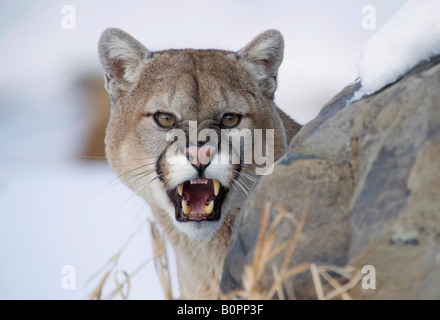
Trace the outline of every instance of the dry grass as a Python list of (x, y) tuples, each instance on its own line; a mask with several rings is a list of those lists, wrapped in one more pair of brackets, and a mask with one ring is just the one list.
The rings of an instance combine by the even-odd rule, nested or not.
[[(220, 298), (228, 299), (264, 300), (276, 298), (281, 299), (292, 299), (295, 297), (294, 290), (287, 281), (300, 274), (310, 271), (314, 287), (316, 298), (320, 300), (327, 300), (336, 298), (345, 299), (352, 299), (347, 291), (352, 288), (360, 281), (362, 274), (353, 267), (347, 266), (342, 268), (330, 265), (319, 265), (313, 262), (307, 263), (302, 263), (290, 268), (288, 267), (298, 243), (299, 238), (305, 224), (307, 214), (309, 205), (305, 203), (293, 237), (287, 241), (274, 248), (276, 230), (288, 213), (286, 209), (266, 202), (263, 214), (252, 264), (245, 266), (242, 279), (243, 289), (234, 291), (227, 294), (221, 294)], [(269, 288), (261, 286), (261, 282), (266, 275), (267, 268), (272, 266), (273, 281)], [(278, 269), (276, 264), (271, 262), (273, 258), (286, 249), (283, 261)], [(278, 209), (278, 213), (271, 224), (269, 226), (269, 219), (272, 208)], [(333, 289), (325, 294), (322, 279), (324, 279)], [(337, 280), (329, 274), (330, 271), (339, 275)], [(344, 283), (339, 282), (341, 278), (344, 279)]]
[[(362, 273), (351, 266), (341, 267), (326, 264), (302, 263), (289, 268), (289, 263), (292, 259), (305, 224), (308, 210), (308, 203), (304, 205), (300, 219), (296, 223), (296, 229), (294, 235), (289, 240), (274, 247), (276, 232), (281, 223), (290, 216), (285, 208), (266, 203), (263, 214), (252, 263), (244, 267), (242, 282), (243, 289), (220, 295), (220, 299), (244, 299), (248, 300), (285, 299), (295, 299), (294, 290), (291, 286), (291, 278), (310, 271), (316, 296), (318, 300), (341, 299), (351, 299), (348, 291), (356, 285), (362, 278)], [(144, 262), (131, 272), (122, 271), (118, 266), (118, 261), (124, 250), (142, 226), (135, 231), (120, 250), (99, 270), (91, 277), (94, 279), (101, 275), (101, 279), (90, 295), (90, 299), (113, 299), (118, 298), (127, 299), (129, 296), (132, 278), (145, 266), (153, 261), (166, 299), (176, 299), (173, 294), (171, 285), (169, 264), (165, 238), (154, 221), (148, 221), (150, 225), (150, 232), (153, 244), (154, 256)], [(272, 269), (273, 281), (269, 287), (262, 287), (263, 278), (267, 276), (267, 269)], [(112, 279), (117, 287), (107, 294), (103, 294), (103, 287)], [(274, 263), (273, 259), (284, 251), (286, 251), (281, 265)], [(276, 209), (278, 213), (269, 225), (271, 209)], [(331, 289), (324, 292), (323, 280)], [(330, 273), (337, 274), (337, 278), (331, 276)]]
[[(134, 276), (148, 264), (154, 261), (157, 273), (161, 283), (164, 294), (167, 299), (174, 299), (172, 291), (169, 269), (167, 249), (165, 239), (157, 227), (155, 222), (149, 220), (151, 237), (153, 242), (153, 248), (154, 256), (148, 259), (143, 262), (131, 272), (127, 272), (119, 268), (118, 262), (125, 249), (134, 237), (144, 226), (143, 224), (137, 229), (133, 233), (119, 251), (114, 255), (93, 275), (89, 281), (91, 281), (101, 276), (100, 280), (89, 296), (91, 300), (112, 299), (120, 298), (123, 299), (128, 299), (131, 286), (131, 282)], [(113, 279), (116, 288), (111, 291), (107, 294), (104, 294), (104, 286)]]
[(159, 277), (166, 299), (170, 300), (174, 299), (171, 285), (169, 265), (166, 245), (166, 241), (164, 236), (157, 227), (155, 222), (150, 221), (150, 229), (153, 242), (154, 258), (156, 271)]

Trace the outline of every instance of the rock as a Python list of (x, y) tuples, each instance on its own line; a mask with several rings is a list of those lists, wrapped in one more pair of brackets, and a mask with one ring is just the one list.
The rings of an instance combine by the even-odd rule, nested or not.
[[(351, 84), (328, 103), (314, 120), (304, 126), (291, 142), (288, 152), (277, 162), (271, 175), (262, 177), (247, 199), (236, 221), (228, 253), (226, 257), (221, 289), (225, 295), (242, 290), (238, 297), (245, 298), (251, 287), (263, 297), (309, 299), (323, 298), (386, 299), (440, 299), (440, 56), (415, 69), (397, 82), (351, 105), (347, 104), (360, 84)], [(272, 256), (265, 260), (263, 270), (259, 273), (254, 258), (255, 252), (260, 257), (262, 241), (258, 242), (260, 227), (267, 234), (270, 227), (284, 211), (284, 215), (273, 234)], [(284, 270), (301, 270), (287, 278), (274, 290), (274, 285)], [(291, 256), (287, 247), (279, 247), (295, 240), (295, 231), (299, 236)], [(347, 286), (343, 295), (333, 293), (338, 284)], [(265, 211), (269, 216), (269, 223), (264, 226)], [(301, 229), (300, 222), (304, 214), (305, 222)], [(287, 256), (288, 264), (283, 264)]]

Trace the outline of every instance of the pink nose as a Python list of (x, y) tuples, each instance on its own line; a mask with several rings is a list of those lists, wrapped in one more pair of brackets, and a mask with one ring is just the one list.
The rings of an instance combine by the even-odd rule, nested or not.
[(192, 146), (188, 147), (185, 149), (185, 153), (190, 163), (195, 166), (199, 168), (203, 166), (207, 166), (210, 162), (211, 156), (215, 153), (216, 149), (215, 147), (209, 145), (205, 145), (201, 147), (196, 146)]

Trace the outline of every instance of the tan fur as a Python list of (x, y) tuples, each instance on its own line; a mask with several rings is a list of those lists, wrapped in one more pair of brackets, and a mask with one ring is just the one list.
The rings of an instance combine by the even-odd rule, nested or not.
[[(236, 186), (240, 183), (250, 187), (255, 182), (233, 172), (221, 174), (222, 184), (230, 188), (222, 207), (222, 216), (215, 231), (196, 239), (181, 231), (179, 223), (175, 221), (171, 203), (165, 190), (175, 188), (175, 171), (159, 155), (164, 153), (170, 145), (166, 140), (167, 129), (160, 128), (153, 122), (153, 114), (159, 110), (174, 113), (178, 127), (187, 131), (189, 120), (197, 121), (199, 129), (213, 127), (224, 113), (232, 112), (244, 114), (238, 128), (261, 129), (275, 129), (275, 159), (279, 158), (285, 151), (290, 140), (301, 128), (273, 103), (278, 68), (282, 61), (283, 41), (281, 34), (273, 29), (261, 34), (238, 52), (215, 50), (169, 50), (152, 53), (132, 37), (119, 29), (107, 29), (101, 37), (99, 44), (100, 59), (104, 69), (107, 89), (112, 101), (111, 115), (105, 140), (107, 157), (111, 167), (125, 184), (147, 201), (173, 247), (176, 254), (179, 281), (182, 297), (193, 299), (214, 299), (218, 297), (224, 259), (230, 239), (233, 223), (246, 195)], [(255, 179), (260, 178), (253, 173), (256, 164), (250, 164), (245, 171)], [(157, 172), (160, 165), (163, 169), (159, 178)], [(209, 229), (215, 223), (207, 221)]]

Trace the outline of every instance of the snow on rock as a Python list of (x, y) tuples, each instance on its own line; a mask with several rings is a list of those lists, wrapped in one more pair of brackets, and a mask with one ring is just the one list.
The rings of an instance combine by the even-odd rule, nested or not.
[(364, 46), (358, 66), (362, 87), (355, 95), (353, 100), (358, 100), (364, 95), (369, 95), (376, 92), (388, 84), (393, 83), (418, 64), (440, 54), (440, 0), (409, 0), (379, 31), (370, 38)]

